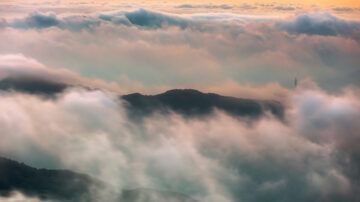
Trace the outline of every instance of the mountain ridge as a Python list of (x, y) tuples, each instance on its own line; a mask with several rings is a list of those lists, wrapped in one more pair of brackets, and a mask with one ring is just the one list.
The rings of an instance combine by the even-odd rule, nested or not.
[(200, 91), (192, 89), (172, 89), (160, 94), (150, 95), (145, 95), (138, 93), (134, 93), (121, 96), (121, 98), (127, 102), (125, 106), (129, 109), (131, 113), (139, 115), (150, 115), (157, 111), (157, 112), (166, 113), (170, 111), (174, 111), (187, 116), (193, 116), (210, 114), (216, 108), (222, 110), (231, 115), (237, 116), (257, 118), (264, 114), (268, 111), (275, 116), (282, 119), (284, 115), (284, 108), (280, 102), (269, 100), (259, 100), (226, 96), (213, 93), (204, 93)]
[[(51, 169), (35, 168), (19, 162), (0, 156), (0, 197), (11, 197), (13, 193), (17, 191), (29, 197), (36, 197), (42, 200), (61, 202), (96, 202), (103, 199), (102, 197), (106, 197), (107, 201), (116, 202), (158, 202), (157, 200), (176, 202), (195, 202), (197, 201), (184, 194), (171, 191), (160, 190), (145, 188), (129, 189), (118, 192), (113, 191), (103, 182), (85, 174), (74, 172), (70, 170), (61, 170)], [(104, 196), (104, 193), (110, 195), (112, 196)]]

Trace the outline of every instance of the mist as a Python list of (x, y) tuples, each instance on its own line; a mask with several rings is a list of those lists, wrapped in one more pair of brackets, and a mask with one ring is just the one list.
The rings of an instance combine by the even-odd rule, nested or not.
[(104, 202), (113, 200), (111, 193), (129, 189), (145, 188), (183, 193), (199, 201), (290, 201), (358, 201), (359, 181), (359, 141), (360, 111), (358, 89), (349, 86), (339, 94), (330, 94), (321, 90), (311, 79), (301, 81), (298, 87), (292, 91), (283, 104), (286, 108), (284, 121), (274, 117), (270, 112), (258, 119), (252, 119), (248, 117), (235, 117), (217, 109), (209, 115), (189, 118), (174, 112), (168, 114), (158, 113), (137, 120), (129, 118), (125, 101), (119, 98), (118, 94), (103, 90), (91, 90), (79, 87), (68, 88), (50, 100), (37, 95), (13, 91), (0, 91), (0, 129), (0, 154), (38, 168), (68, 169), (87, 174), (106, 183), (111, 190), (95, 190)]

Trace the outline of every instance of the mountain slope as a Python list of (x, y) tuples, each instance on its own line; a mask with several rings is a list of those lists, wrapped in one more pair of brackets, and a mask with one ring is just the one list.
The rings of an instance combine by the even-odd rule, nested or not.
[(170, 90), (164, 93), (155, 95), (143, 95), (138, 93), (130, 94), (122, 96), (122, 99), (127, 102), (127, 106), (131, 114), (140, 115), (149, 115), (156, 111), (164, 113), (168, 112), (171, 110), (184, 115), (189, 116), (205, 115), (211, 113), (216, 108), (224, 111), (229, 114), (236, 116), (241, 116), (258, 117), (262, 115), (267, 111), (269, 111), (274, 115), (282, 119), (284, 111), (283, 107), (279, 102), (273, 101), (264, 101), (223, 96), (212, 93), (203, 93), (197, 90), (187, 89), (182, 90), (178, 89)]
[(4, 158), (0, 158), (0, 194), (3, 196), (9, 196), (12, 191), (19, 191), (29, 196), (35, 196), (44, 199), (55, 199), (67, 201), (68, 200), (72, 200), (87, 199), (90, 194), (92, 186), (99, 188), (105, 186), (98, 182), (97, 182), (87, 175), (81, 174), (66, 170), (57, 170), (39, 169), (33, 168), (24, 164)]
[[(263, 115), (268, 111), (280, 119), (283, 118), (284, 112), (284, 108), (281, 103), (275, 101), (247, 99), (224, 96), (212, 93), (203, 93), (199, 91), (191, 89), (174, 89), (161, 94), (153, 95), (144, 95), (136, 93), (120, 96), (120, 98), (126, 101), (127, 105), (125, 105), (129, 113), (133, 117), (140, 117), (153, 114), (155, 112), (166, 113), (173, 111), (186, 116), (200, 116), (210, 114), (215, 108), (222, 110), (231, 115), (235, 116), (257, 118)], [(0, 91), (15, 91), (23, 93), (33, 94), (41, 96), (45, 98), (55, 98), (56, 94), (64, 92), (68, 88), (73, 86), (68, 84), (35, 78), (28, 78), (24, 77), (14, 78), (9, 77), (0, 80)], [(88, 90), (93, 89), (83, 86), (77, 86)]]
[[(215, 108), (222, 110), (231, 115), (235, 116), (257, 118), (263, 115), (268, 111), (278, 118), (283, 118), (284, 112), (284, 108), (281, 103), (275, 101), (247, 99), (220, 95), (212, 93), (203, 93), (199, 91), (191, 89), (174, 89), (161, 94), (153, 95), (144, 95), (136, 93), (120, 96), (120, 98), (126, 101), (127, 105), (126, 106), (129, 113), (132, 117), (139, 117), (153, 114), (155, 112), (165, 113), (172, 111), (188, 116), (201, 116), (211, 113)], [(73, 86), (63, 83), (59, 83), (46, 80), (42, 80), (37, 78), (5, 78), (0, 81), (0, 90), (5, 91), (14, 91), (31, 94), (35, 94), (47, 98), (54, 98), (56, 94), (64, 92), (68, 88)], [(84, 86), (77, 86), (88, 90), (92, 89)]]
[(161, 191), (141, 188), (132, 190), (125, 190), (117, 193), (113, 191), (103, 182), (101, 182), (87, 175), (74, 172), (67, 170), (59, 170), (37, 169), (15, 161), (6, 158), (0, 157), (0, 196), (5, 197), (10, 197), (12, 192), (18, 191), (28, 196), (35, 197), (52, 201), (66, 202), (75, 202), (106, 201), (110, 202), (114, 201), (121, 202), (190, 202), (197, 202), (186, 195), (180, 193), (168, 191)]

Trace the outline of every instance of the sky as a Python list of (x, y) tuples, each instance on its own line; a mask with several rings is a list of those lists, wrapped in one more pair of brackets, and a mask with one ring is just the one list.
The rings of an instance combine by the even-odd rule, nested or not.
[[(91, 1), (51, 0), (38, 1), (2, 0), (0, 4), (0, 112), (0, 154), (39, 168), (70, 169), (97, 177), (117, 189), (144, 187), (183, 193), (201, 201), (220, 202), (296, 201), (355, 201), (360, 199), (355, 193), (359, 193), (360, 91), (360, 0), (340, 0), (298, 1), (294, 0), (220, 1), (159, 1), (155, 0), (129, 1), (95, 0)], [(172, 89), (191, 89), (240, 98), (275, 101), (286, 109), (282, 120), (268, 113), (258, 119), (234, 117), (218, 109), (209, 115), (193, 119), (174, 112), (168, 114), (156, 113), (139, 121), (127, 116), (127, 103), (118, 96), (131, 93), (156, 94)], [(61, 88), (59, 92), (51, 96), (5, 88), (8, 82), (20, 82), (20, 88), (33, 87), (43, 89)], [(20, 199), (27, 196), (16, 194)]]

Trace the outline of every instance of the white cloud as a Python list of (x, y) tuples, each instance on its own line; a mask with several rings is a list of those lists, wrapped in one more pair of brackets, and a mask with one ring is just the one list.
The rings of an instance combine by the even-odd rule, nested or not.
[[(301, 201), (305, 196), (310, 200), (322, 197), (323, 201), (332, 201), (333, 196), (351, 200), (355, 196), (351, 194), (358, 187), (351, 177), (354, 171), (348, 170), (347, 165), (358, 167), (359, 165), (350, 155), (357, 155), (358, 129), (360, 115), (358, 98), (346, 94), (335, 96), (329, 95), (315, 88), (302, 88), (303, 84), (294, 94), (284, 122), (274, 118), (266, 117), (250, 124), (244, 119), (236, 119), (220, 111), (210, 116), (199, 119), (186, 119), (178, 114), (162, 115), (158, 114), (138, 122), (128, 119), (125, 110), (116, 95), (98, 90), (90, 91), (76, 88), (65, 92), (53, 100), (43, 100), (35, 96), (15, 93), (2, 94), (0, 101), (1, 154), (6, 155), (36, 166), (59, 159), (56, 166), (87, 173), (104, 180), (118, 189), (127, 188), (144, 187), (181, 192), (196, 198), (208, 201), (235, 201), (242, 200), (257, 201), (274, 194), (278, 200), (292, 196), (293, 201)], [(302, 186), (302, 192), (291, 193), (292, 186)], [(347, 164), (343, 164), (340, 158), (347, 158)]]

